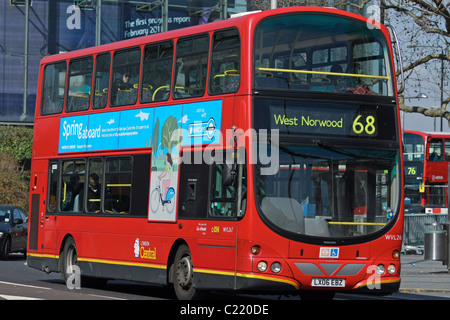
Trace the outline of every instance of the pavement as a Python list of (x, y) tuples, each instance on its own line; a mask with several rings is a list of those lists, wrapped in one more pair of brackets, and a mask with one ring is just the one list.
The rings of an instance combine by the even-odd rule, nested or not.
[(447, 266), (443, 265), (441, 261), (424, 260), (424, 255), (406, 254), (401, 254), (401, 279), (400, 292), (409, 293), (450, 293), (450, 274)]

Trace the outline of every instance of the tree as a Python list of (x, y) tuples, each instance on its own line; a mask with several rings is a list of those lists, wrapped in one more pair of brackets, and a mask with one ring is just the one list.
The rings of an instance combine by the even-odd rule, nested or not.
[(447, 119), (450, 127), (450, 114), (447, 110), (447, 106), (450, 101), (450, 93), (448, 88), (446, 76), (450, 66), (450, 13), (448, 0), (381, 0), (381, 5), (386, 9), (386, 18), (388, 22), (400, 21), (403, 26), (399, 31), (402, 43), (406, 44), (402, 50), (404, 58), (403, 67), (405, 74), (407, 88), (415, 88), (416, 93), (420, 91), (422, 86), (428, 87), (430, 92), (434, 92), (434, 99), (440, 103), (439, 108), (431, 109), (405, 103), (405, 96), (412, 93), (411, 89), (400, 97), (400, 109), (406, 112), (417, 112), (432, 117), (442, 117)]
[(0, 204), (4, 204), (15, 205), (19, 206), (27, 210), (28, 207), (29, 195), (28, 191), (29, 181), (25, 180), (20, 177), (20, 168), (19, 163), (15, 157), (9, 154), (5, 153), (0, 153)]
[(26, 170), (26, 164), (31, 159), (32, 149), (32, 143), (33, 129), (20, 126), (0, 126), (0, 204), (6, 204), (22, 206), (27, 211), (29, 199), (29, 183), (30, 175), (28, 170)]
[(21, 175), (24, 172), (25, 168), (26, 161), (31, 159), (32, 147), (33, 129), (22, 126), (0, 126), (0, 153), (4, 153), (12, 155), (21, 165), (20, 171)]

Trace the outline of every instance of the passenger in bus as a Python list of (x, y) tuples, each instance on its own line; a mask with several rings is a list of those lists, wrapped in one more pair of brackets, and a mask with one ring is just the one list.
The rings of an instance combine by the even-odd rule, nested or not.
[[(356, 94), (361, 94), (372, 95), (373, 93), (366, 83), (363, 82), (360, 77), (353, 77), (353, 83), (351, 87), (347, 88), (347, 92), (350, 92)], [(361, 67), (359, 63), (355, 63), (353, 74), (364, 74)]]
[[(341, 75), (332, 75), (331, 77), (330, 75), (331, 82), (334, 87), (334, 91), (337, 92), (345, 92), (347, 88), (348, 88), (350, 84), (349, 79), (348, 77), (344, 77)], [(339, 65), (333, 65), (331, 68), (330, 72), (335, 73), (344, 73), (343, 68)]]
[[(123, 73), (121, 78), (117, 79), (114, 84), (114, 88), (112, 100), (116, 105), (124, 105), (134, 103), (136, 99), (137, 95), (137, 91), (135, 92), (133, 91), (134, 85), (131, 81), (131, 73)], [(136, 93), (136, 98), (135, 96)]]
[(96, 212), (100, 210), (100, 197), (99, 180), (99, 176), (95, 173), (91, 173), (89, 177), (88, 199), (88, 211), (91, 212)]
[[(311, 91), (332, 92), (345, 92), (348, 86), (346, 82), (341, 75), (331, 74), (324, 78), (319, 77), (312, 81), (313, 83), (317, 80), (317, 83), (309, 88)], [(330, 73), (343, 73), (343, 68), (339, 65), (333, 65), (331, 68)]]
[(75, 199), (78, 195), (82, 187), (82, 185), (80, 182), (80, 177), (76, 175), (77, 176), (71, 176), (70, 178), (70, 182), (68, 183), (64, 182), (63, 192), (61, 194), (61, 210), (64, 211), (78, 211), (78, 208), (74, 208), (74, 203)]
[(429, 160), (435, 162), (444, 160), (443, 159), (440, 151), (436, 152), (434, 152), (430, 153)]
[(74, 96), (78, 94), (79, 93), (83, 94), (88, 95), (90, 94), (91, 88), (89, 85), (85, 83), (85, 77), (83, 76), (72, 76), (70, 79), (69, 91), (69, 95)]
[(131, 75), (128, 73), (124, 73), (122, 76), (122, 78), (117, 80), (116, 83), (116, 88), (122, 90), (131, 90), (133, 87), (133, 85), (130, 80), (131, 79)]

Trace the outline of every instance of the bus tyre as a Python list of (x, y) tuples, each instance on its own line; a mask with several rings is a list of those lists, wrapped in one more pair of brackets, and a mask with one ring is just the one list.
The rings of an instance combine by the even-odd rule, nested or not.
[(181, 245), (178, 249), (175, 256), (174, 261), (173, 286), (176, 297), (180, 300), (190, 300), (195, 298), (197, 294), (193, 281), (193, 267), (191, 255), (190, 251), (187, 245)]
[(61, 263), (61, 275), (62, 279), (66, 282), (73, 276), (77, 269), (77, 261), (78, 261), (76, 245), (74, 239), (70, 237), (66, 240), (63, 251)]

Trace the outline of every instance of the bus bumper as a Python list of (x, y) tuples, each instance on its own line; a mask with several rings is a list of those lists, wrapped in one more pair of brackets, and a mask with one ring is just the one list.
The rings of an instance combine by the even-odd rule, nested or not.
[(258, 274), (260, 273), (227, 272), (199, 269), (194, 269), (194, 276), (195, 286), (199, 289), (205, 289), (210, 290), (219, 288), (223, 290), (257, 292), (263, 292), (272, 293), (276, 292), (293, 293), (297, 292), (301, 288), (301, 284), (297, 280), (286, 277)]
[(27, 254), (27, 264), (29, 267), (37, 269), (46, 272), (47, 274), (51, 272), (59, 272), (59, 256), (51, 255), (40, 254), (29, 252)]

